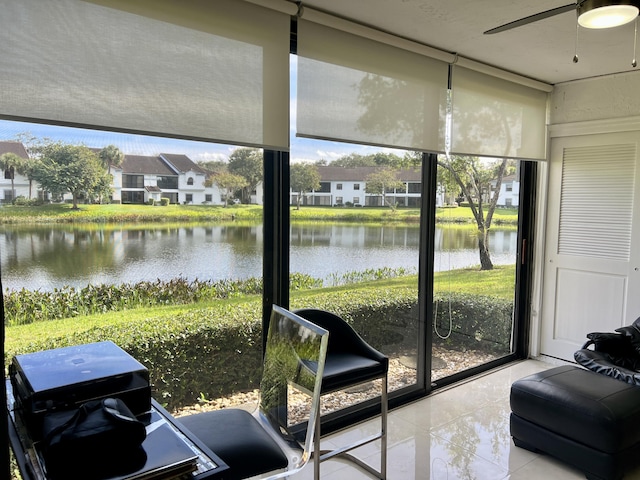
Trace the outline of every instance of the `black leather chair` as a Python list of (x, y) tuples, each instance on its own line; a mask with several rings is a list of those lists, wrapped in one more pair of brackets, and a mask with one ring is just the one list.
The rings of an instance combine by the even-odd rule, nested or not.
[[(324, 372), (322, 379), (322, 395), (344, 389), (377, 379), (382, 379), (381, 392), (381, 428), (380, 433), (361, 439), (357, 442), (332, 451), (321, 451), (320, 446), (320, 422), (316, 423), (317, 429), (314, 442), (314, 479), (319, 480), (320, 470), (320, 463), (335, 457), (341, 457), (352, 462), (374, 476), (382, 480), (386, 480), (387, 432), (387, 419), (388, 401), (387, 382), (389, 362), (387, 357), (366, 343), (362, 338), (347, 322), (337, 315), (323, 310), (313, 309), (299, 309), (295, 313), (329, 332), (329, 340)], [(381, 443), (380, 471), (375, 469), (348, 452), (379, 439)]]
[(594, 372), (606, 375), (633, 385), (640, 385), (640, 317), (634, 321), (632, 325), (619, 328), (612, 332), (594, 332), (587, 335), (588, 340), (581, 349), (574, 353), (574, 357), (577, 363)]

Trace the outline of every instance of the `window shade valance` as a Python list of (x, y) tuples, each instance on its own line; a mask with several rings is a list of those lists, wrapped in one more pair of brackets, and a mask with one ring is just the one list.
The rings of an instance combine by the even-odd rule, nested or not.
[(447, 64), (441, 61), (302, 19), (298, 23), (297, 116), (296, 128), (298, 136), (436, 152), (444, 151), (446, 102), (447, 94)]
[(289, 16), (252, 4), (235, 0), (183, 0), (179, 2), (168, 0), (99, 0), (92, 2), (65, 0), (46, 2), (39, 0), (2, 0), (0, 39), (4, 47), (0, 62), (0, 113), (1, 117), (188, 138), (288, 150), (289, 122)]
[(454, 66), (452, 78), (452, 101), (451, 150), (452, 154), (462, 154), (523, 159), (542, 160), (546, 159), (546, 121), (547, 93), (542, 91), (459, 66)]

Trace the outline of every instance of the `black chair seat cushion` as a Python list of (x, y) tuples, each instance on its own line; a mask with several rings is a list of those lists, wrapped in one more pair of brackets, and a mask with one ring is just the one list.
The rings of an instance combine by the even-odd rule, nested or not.
[(355, 354), (337, 352), (327, 356), (325, 363), (322, 385), (322, 392), (326, 393), (362, 383), (373, 379), (382, 377), (388, 369), (388, 363), (382, 362)]
[(512, 413), (544, 429), (604, 453), (613, 454), (631, 449), (637, 449), (640, 444), (640, 388), (575, 366), (561, 366), (523, 378), (512, 384), (510, 398)]
[(288, 459), (271, 436), (262, 428), (258, 422), (249, 412), (239, 409), (225, 409), (215, 411), (205, 412), (179, 418), (181, 423), (229, 466), (229, 471), (225, 472), (224, 478), (238, 480), (271, 471), (285, 468), (288, 464)]

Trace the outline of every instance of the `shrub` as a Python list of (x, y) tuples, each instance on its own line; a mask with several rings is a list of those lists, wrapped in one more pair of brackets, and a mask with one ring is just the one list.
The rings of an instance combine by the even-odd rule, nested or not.
[(155, 200), (153, 198), (149, 198), (147, 202), (148, 205), (153, 206), (155, 205)]
[[(197, 279), (192, 281), (180, 277), (170, 280), (143, 281), (133, 284), (128, 283), (116, 285), (101, 284), (91, 285), (79, 289), (67, 286), (48, 292), (23, 289), (14, 291), (8, 290), (4, 293), (5, 321), (7, 325), (19, 325), (42, 321), (46, 321), (144, 307), (187, 304), (214, 299), (224, 299), (234, 296), (260, 294), (262, 290), (262, 280), (257, 278), (238, 280), (202, 281)], [(296, 289), (305, 288), (316, 285), (311, 277), (294, 274), (292, 284)]]
[(76, 331), (71, 334), (57, 336), (52, 332), (25, 345), (5, 349), (5, 365), (16, 354), (106, 340), (112, 340), (149, 368), (153, 395), (160, 402), (170, 408), (196, 403), (201, 394), (212, 398), (247, 389), (257, 388), (260, 376), (262, 338), (261, 333), (261, 301), (255, 300), (229, 306), (221, 305), (216, 308), (196, 309), (176, 315), (150, 317), (141, 321), (97, 327), (83, 328), (80, 322)]
[(162, 197), (160, 200), (161, 207), (162, 206), (168, 206), (170, 203), (170, 199), (166, 197)]
[[(439, 294), (434, 297), (434, 314), (437, 331), (443, 338), (436, 336), (436, 342), (449, 347), (475, 349), (497, 353), (508, 353), (510, 349), (512, 323), (513, 301), (493, 296), (452, 293), (450, 294)], [(447, 335), (450, 331), (452, 335)]]
[(18, 206), (39, 206), (43, 204), (42, 200), (40, 200), (36, 198), (28, 198), (24, 196), (17, 196), (12, 202), (13, 205)]

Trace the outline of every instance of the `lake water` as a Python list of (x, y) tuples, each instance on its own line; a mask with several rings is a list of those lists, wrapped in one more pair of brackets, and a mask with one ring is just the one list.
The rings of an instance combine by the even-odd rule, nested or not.
[[(0, 263), (3, 289), (51, 290), (66, 285), (78, 287), (100, 283), (133, 283), (144, 280), (165, 280), (181, 276), (190, 280), (242, 279), (262, 276), (263, 229), (261, 225), (247, 226), (230, 225), (137, 229), (128, 227), (119, 229), (79, 228), (75, 226), (0, 226)], [(419, 226), (322, 225), (291, 226), (291, 271), (304, 273), (327, 281), (334, 275), (385, 267), (397, 268), (402, 267), (417, 272), (419, 249)], [(467, 230), (438, 227), (436, 231), (435, 271), (479, 265), (476, 237)], [(496, 229), (489, 238), (493, 264), (514, 264), (516, 253), (517, 231)]]

